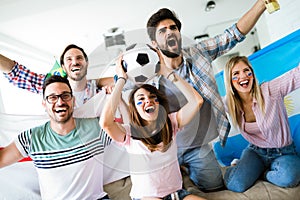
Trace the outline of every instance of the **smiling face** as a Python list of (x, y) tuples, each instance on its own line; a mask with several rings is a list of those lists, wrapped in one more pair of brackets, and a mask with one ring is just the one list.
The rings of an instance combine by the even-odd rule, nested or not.
[(246, 93), (250, 93), (253, 87), (253, 83), (254, 79), (253, 76), (253, 72), (251, 68), (245, 63), (243, 61), (239, 61), (232, 67), (231, 74), (231, 81), (232, 85), (239, 94)]
[(134, 97), (135, 106), (137, 111), (141, 117), (143, 119), (147, 121), (154, 121), (157, 119), (159, 108), (159, 103), (156, 95), (150, 92), (143, 88), (140, 88), (135, 92)]
[(75, 48), (71, 48), (65, 53), (64, 58), (64, 63), (62, 66), (63, 68), (66, 72), (69, 78), (75, 81), (79, 81), (86, 77), (87, 73), (88, 62), (86, 60), (83, 54), (80, 50)]
[(176, 57), (180, 55), (182, 47), (182, 40), (180, 32), (177, 26), (173, 20), (169, 19), (164, 19), (166, 20), (163, 20), (157, 25), (155, 35), (156, 41), (153, 41), (154, 46), (157, 46), (166, 56), (171, 57)]
[(42, 103), (48, 114), (52, 122), (53, 121), (54, 121), (58, 123), (65, 123), (69, 121), (73, 114), (74, 98), (65, 98), (69, 100), (68, 101), (64, 100), (63, 101), (61, 97), (58, 98), (56, 102), (49, 103), (46, 99), (48, 96), (48, 98), (54, 95), (59, 95), (68, 93), (72, 93), (68, 85), (64, 83), (59, 82), (55, 82), (48, 85), (45, 90), (44, 95), (43, 103)]

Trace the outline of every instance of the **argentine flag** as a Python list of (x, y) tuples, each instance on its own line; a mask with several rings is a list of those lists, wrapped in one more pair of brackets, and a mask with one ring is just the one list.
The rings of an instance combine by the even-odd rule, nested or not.
[[(260, 84), (271, 80), (296, 67), (300, 64), (300, 28), (298, 30), (273, 43), (249, 56), (248, 58), (252, 65), (257, 78)], [(228, 166), (234, 158), (239, 158), (243, 149), (249, 144), (238, 132), (236, 135), (229, 137), (226, 145), (223, 149), (218, 142), (213, 144), (216, 156), (219, 162), (223, 166)], [(298, 153), (300, 153), (300, 88), (287, 95), (284, 100), (287, 111), (289, 117), (289, 121), (292, 134)], [(222, 71), (215, 76), (220, 95), (225, 96), (226, 92), (224, 82), (224, 71)]]

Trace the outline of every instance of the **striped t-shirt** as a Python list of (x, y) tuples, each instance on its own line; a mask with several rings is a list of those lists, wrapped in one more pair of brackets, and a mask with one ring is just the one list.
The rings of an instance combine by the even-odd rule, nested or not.
[(64, 136), (58, 134), (53, 131), (50, 126), (50, 121), (45, 124), (25, 131), (20, 134), (15, 141), (16, 146), (24, 157), (29, 155), (33, 161), (38, 173), (42, 199), (96, 199), (107, 195), (103, 190), (103, 158), (104, 148), (111, 143), (111, 139), (100, 129), (98, 118), (88, 119), (84, 119), (76, 118), (76, 128)]
[(299, 66), (270, 81), (261, 84), (261, 91), (264, 99), (265, 107), (265, 114), (259, 109), (258, 104), (255, 98), (253, 100), (252, 109), (256, 118), (256, 122), (260, 132), (255, 131), (255, 133), (250, 132), (250, 133), (245, 130), (245, 123), (244, 114), (245, 114), (241, 109), (241, 133), (245, 138), (248, 141), (253, 144), (262, 148), (281, 148), (289, 145), (293, 142), (289, 126), (288, 116), (284, 102), (284, 97), (291, 92), (299, 88), (300, 88), (300, 64)]

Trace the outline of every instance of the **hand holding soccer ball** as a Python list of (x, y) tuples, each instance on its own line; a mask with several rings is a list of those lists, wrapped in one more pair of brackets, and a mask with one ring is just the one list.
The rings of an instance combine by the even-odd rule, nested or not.
[(160, 69), (159, 61), (160, 61), (159, 57), (156, 50), (151, 47), (150, 45), (142, 43), (137, 43), (128, 47), (124, 53), (123, 52), (122, 62), (122, 66), (128, 77), (134, 84), (141, 84), (146, 82), (156, 76)]

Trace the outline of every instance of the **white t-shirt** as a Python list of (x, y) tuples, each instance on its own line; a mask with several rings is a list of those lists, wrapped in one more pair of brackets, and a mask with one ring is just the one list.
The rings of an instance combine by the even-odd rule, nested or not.
[(154, 197), (163, 197), (180, 189), (182, 189), (182, 178), (178, 162), (177, 155), (177, 146), (175, 140), (175, 135), (178, 129), (177, 121), (174, 121), (175, 117), (175, 113), (169, 115), (173, 126), (173, 139), (172, 143), (166, 152), (162, 152), (158, 151), (151, 152), (140, 140), (133, 139), (130, 137), (131, 133), (130, 125), (124, 125), (126, 132), (126, 138), (124, 143), (125, 147), (129, 154), (130, 164), (130, 172), (132, 184), (132, 188), (130, 194), (131, 198)]
[(78, 92), (74, 91), (73, 90), (73, 94), (75, 98), (75, 106), (76, 108), (82, 106), (84, 103), (85, 90), (81, 91)]

